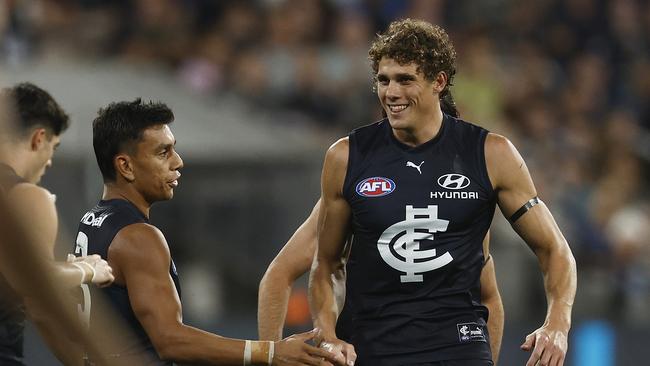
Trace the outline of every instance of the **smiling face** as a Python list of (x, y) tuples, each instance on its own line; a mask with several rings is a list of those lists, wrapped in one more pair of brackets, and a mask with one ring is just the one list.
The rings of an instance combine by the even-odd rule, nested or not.
[(175, 148), (176, 141), (168, 125), (156, 125), (144, 130), (142, 138), (137, 144), (135, 148), (135, 153), (131, 156), (133, 167), (133, 183), (136, 189), (143, 197), (150, 204), (157, 201), (168, 200), (173, 198), (174, 188), (178, 186), (178, 179), (181, 175), (179, 171), (183, 166), (183, 162)]
[(418, 71), (417, 65), (413, 63), (402, 65), (392, 58), (382, 58), (378, 65), (376, 80), (378, 97), (386, 113), (392, 128), (398, 130), (402, 129), (411, 130), (424, 125), (435, 116), (440, 107), (439, 100), (440, 84), (438, 80), (430, 81), (426, 79), (422, 73)]

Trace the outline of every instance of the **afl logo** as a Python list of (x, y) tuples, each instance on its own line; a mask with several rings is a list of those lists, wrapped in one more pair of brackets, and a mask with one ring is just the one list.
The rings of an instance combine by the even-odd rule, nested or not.
[(455, 174), (447, 174), (443, 175), (438, 178), (437, 183), (442, 187), (447, 189), (456, 190), (462, 189), (470, 185), (470, 180), (466, 176), (459, 174)]
[(391, 193), (396, 189), (396, 185), (391, 179), (382, 177), (372, 177), (364, 180), (357, 184), (356, 188), (356, 192), (360, 195), (366, 197), (378, 197), (387, 195)]

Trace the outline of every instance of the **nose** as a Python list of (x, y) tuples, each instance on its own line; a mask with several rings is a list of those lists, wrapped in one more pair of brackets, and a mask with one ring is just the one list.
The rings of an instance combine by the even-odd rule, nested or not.
[(48, 167), (48, 168), (52, 166), (52, 159), (48, 159), (47, 164), (46, 162), (46, 167)]
[(184, 167), (183, 162), (183, 161), (178, 152), (174, 150), (174, 161), (172, 165), (172, 170), (178, 170)]
[(392, 80), (390, 80), (386, 88), (386, 97), (392, 100), (399, 98), (399, 87), (398, 83)]

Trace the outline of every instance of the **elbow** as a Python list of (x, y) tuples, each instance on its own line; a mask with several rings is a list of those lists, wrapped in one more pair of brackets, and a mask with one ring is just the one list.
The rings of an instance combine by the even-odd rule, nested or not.
[(492, 309), (496, 309), (500, 308), (503, 309), (503, 305), (501, 297), (499, 291), (495, 290), (496, 291), (491, 291), (487, 293), (481, 293), (481, 304), (489, 308), (492, 313)]
[(181, 361), (182, 359), (179, 352), (179, 341), (183, 341), (177, 336), (173, 335), (170, 333), (166, 333), (151, 338), (154, 347), (159, 357), (164, 361)]
[(504, 310), (503, 309), (503, 304), (500, 297), (495, 296), (486, 299), (482, 299), (481, 303), (486, 307), (489, 309), (490, 314), (496, 313), (503, 314)]
[(158, 355), (162, 361), (171, 362), (175, 361), (174, 354), (173, 350), (170, 347), (166, 346), (161, 348), (156, 348)]
[(260, 291), (264, 288), (270, 286), (276, 287), (280, 286), (285, 287), (291, 286), (291, 285), (295, 280), (298, 276), (294, 276), (291, 274), (286, 266), (282, 266), (274, 261), (273, 261), (266, 271), (261, 280), (259, 285)]
[(567, 273), (574, 274), (575, 276), (577, 266), (575, 258), (569, 245), (568, 242), (564, 241), (564, 245), (563, 246), (564, 250), (561, 253), (562, 257), (563, 257), (565, 262), (568, 269)]

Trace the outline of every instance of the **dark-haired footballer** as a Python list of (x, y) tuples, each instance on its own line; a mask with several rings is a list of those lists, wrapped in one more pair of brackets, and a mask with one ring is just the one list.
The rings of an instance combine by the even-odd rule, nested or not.
[(527, 365), (562, 365), (566, 354), (572, 307), (576, 289), (576, 266), (571, 250), (548, 209), (537, 197), (537, 192), (523, 159), (507, 139), (442, 111), (441, 104), (453, 104), (450, 88), (455, 74), (455, 52), (449, 37), (442, 28), (423, 21), (407, 19), (391, 23), (387, 31), (376, 38), (369, 52), (378, 98), (388, 118), (357, 129), (331, 146), (326, 155), (323, 170), (317, 253), (310, 283), (310, 300), (315, 326), (323, 330), (318, 339), (331, 348), (345, 350), (349, 345), (337, 338), (335, 331), (337, 308), (331, 278), (339, 269), (346, 239), (352, 235), (351, 251), (347, 264), (346, 305), (352, 304), (351, 337), (359, 366), (489, 366), (493, 365), (486, 322), (488, 313), (480, 303), (480, 276), (485, 258), (482, 242), (490, 227), (496, 204), (537, 256), (545, 281), (548, 310), (544, 324), (527, 337), (521, 348), (532, 352)]
[[(13, 216), (21, 223), (28, 225), (27, 233), (29, 242), (34, 244), (35, 249), (51, 266), (45, 274), (53, 276), (62, 288), (72, 289), (82, 284), (108, 285), (113, 279), (110, 268), (105, 261), (97, 256), (82, 257), (73, 263), (54, 262), (54, 249), (58, 227), (58, 220), (54, 197), (48, 190), (38, 185), (47, 168), (51, 166), (51, 160), (60, 141), (60, 136), (69, 126), (69, 118), (63, 109), (48, 92), (31, 83), (24, 82), (2, 90), (0, 94), (2, 113), (0, 121), (0, 191)], [(24, 324), (27, 312), (48, 345), (62, 362), (69, 362), (70, 347), (60, 329), (51, 329), (54, 327), (43, 311), (30, 301), (34, 289), (17, 286), (17, 281), (6, 273), (2, 273), (4, 263), (0, 263), (0, 365), (22, 365), (24, 360), (23, 349)], [(24, 245), (24, 243), (6, 243), (10, 245)], [(13, 258), (2, 258), (3, 262)]]
[[(124, 337), (110, 353), (118, 364), (170, 365), (175, 362), (208, 365), (326, 365), (327, 361), (342, 366), (344, 361), (331, 353), (305, 343), (316, 335), (315, 331), (292, 336), (277, 342), (241, 340), (222, 337), (184, 324), (182, 318), (180, 281), (168, 245), (162, 232), (149, 222), (150, 209), (153, 203), (172, 199), (184, 163), (175, 148), (176, 140), (169, 126), (175, 118), (172, 112), (164, 103), (146, 103), (138, 99), (134, 101), (113, 103), (101, 109), (93, 123), (93, 147), (104, 182), (103, 196), (97, 205), (86, 213), (81, 220), (76, 241), (77, 252), (84, 254), (99, 254), (107, 258), (114, 271), (115, 279), (113, 286), (92, 292), (84, 300), (82, 315), (88, 318), (91, 332), (99, 337), (111, 331), (111, 325), (104, 322), (106, 312), (114, 310), (130, 327), (134, 336)], [(101, 303), (107, 303), (110, 309), (103, 308)]]

